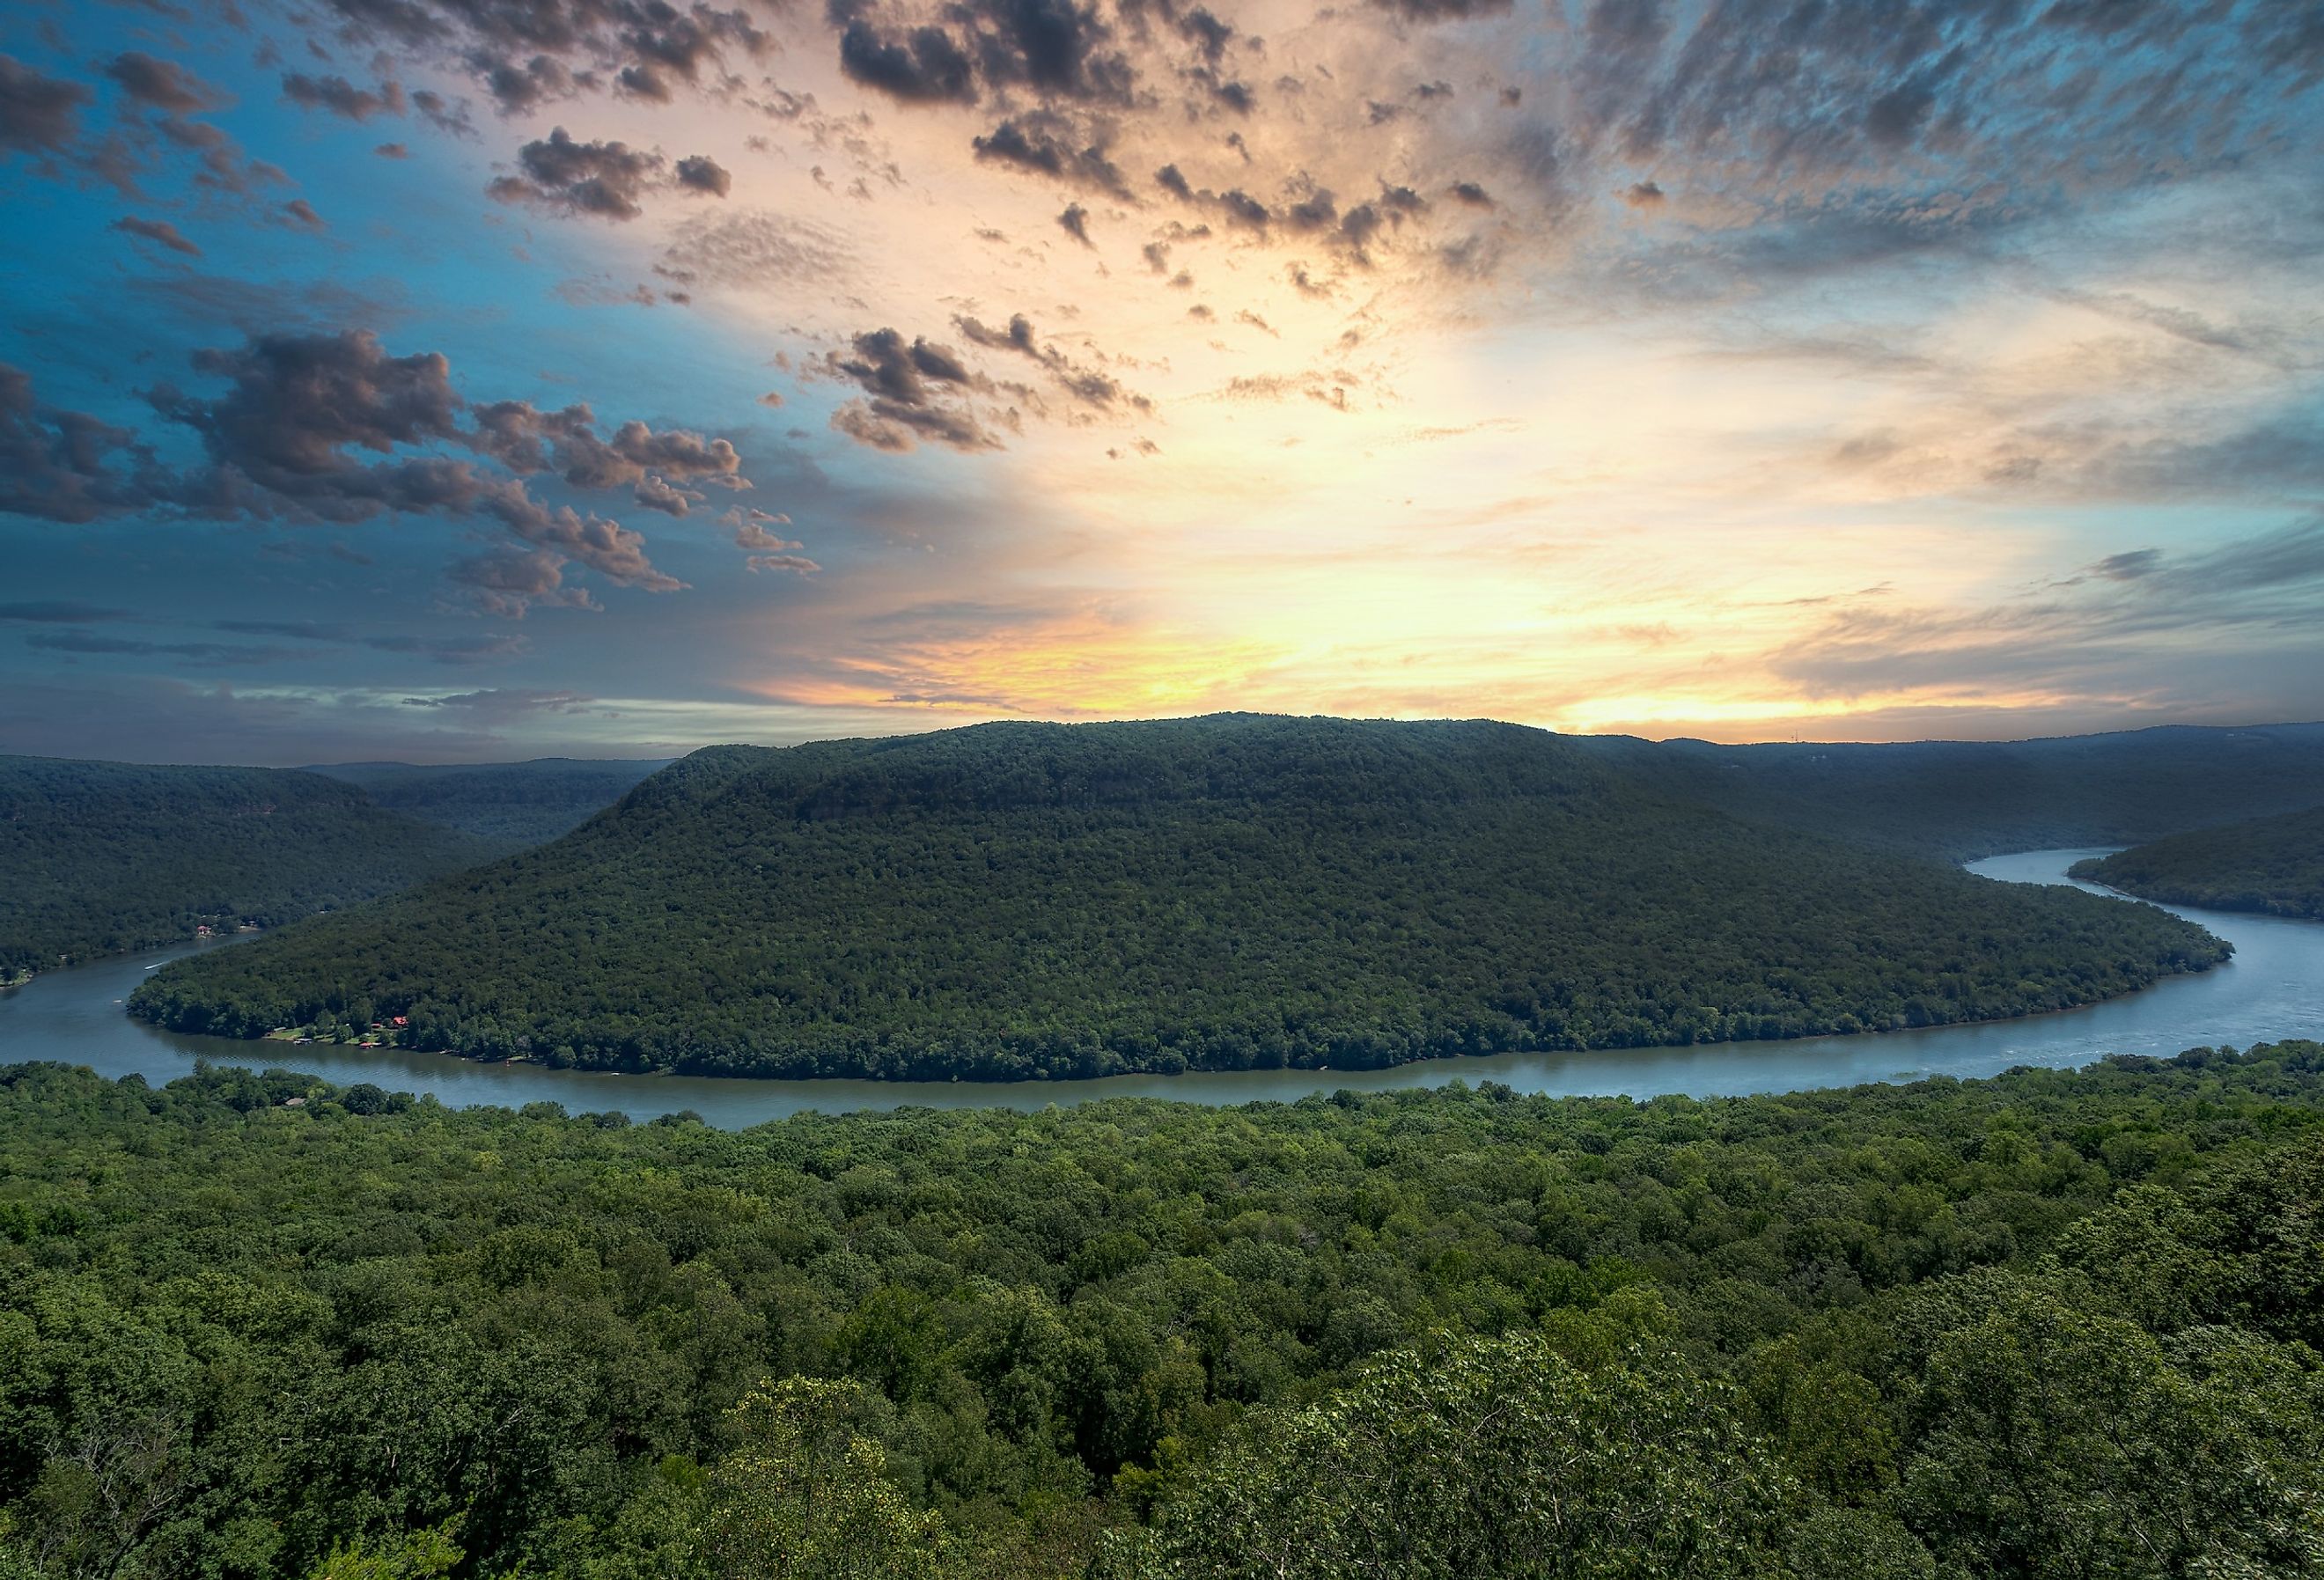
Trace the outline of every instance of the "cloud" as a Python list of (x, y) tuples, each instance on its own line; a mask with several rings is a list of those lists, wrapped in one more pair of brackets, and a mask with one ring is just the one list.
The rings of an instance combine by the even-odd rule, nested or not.
[(0, 150), (38, 155), (61, 153), (74, 142), (78, 128), (78, 111), (92, 100), (91, 91), (80, 83), (48, 76), (6, 54), (0, 54)]
[(978, 96), (973, 62), (956, 42), (940, 27), (922, 26), (897, 35), (884, 34), (864, 20), (848, 22), (841, 35), (839, 52), (840, 68), (850, 79), (907, 104), (973, 103)]
[(1463, 21), (1502, 14), (1509, 10), (1511, 0), (1371, 0), (1375, 4), (1406, 20), (1425, 23)]
[(851, 79), (907, 105), (972, 104), (987, 93), (1005, 97), (1020, 91), (1048, 106), (1060, 102), (1101, 103), (1128, 107), (1136, 97), (1137, 75), (1127, 55), (1113, 46), (1113, 30), (1096, 7), (1077, 5), (1071, 0), (954, 0), (941, 13), (948, 27), (927, 23), (889, 29), (878, 25), (871, 0), (833, 0), (830, 20), (840, 31), (838, 54), (841, 69)]
[(0, 604), (0, 622), (87, 624), (120, 621), (134, 618), (129, 612), (71, 600), (38, 600)]
[(195, 642), (162, 642), (102, 635), (82, 631), (37, 631), (25, 638), (25, 646), (78, 656), (125, 656), (177, 658), (201, 666), (233, 666), (269, 664), (308, 656), (294, 650)]
[(447, 576), (470, 602), (485, 613), (504, 618), (522, 619), (533, 606), (596, 608), (585, 588), (565, 586), (562, 575), (563, 559), (547, 550), (499, 548), (459, 560), (450, 567)]
[(1086, 140), (1065, 117), (1045, 112), (1001, 120), (990, 133), (973, 138), (972, 148), (976, 158), (1056, 179), (1069, 185), (1096, 190), (1128, 200), (1132, 197), (1122, 171), (1108, 156), (1102, 140)]
[(1013, 353), (1032, 360), (1050, 374), (1056, 385), (1082, 404), (1108, 410), (1119, 403), (1144, 412), (1152, 411), (1151, 400), (1124, 389), (1113, 378), (1098, 370), (1077, 365), (1056, 346), (1041, 346), (1033, 325), (1023, 314), (1017, 314), (1001, 328), (991, 328), (973, 317), (962, 316), (954, 321), (965, 339), (980, 347)]
[(132, 217), (124, 217), (115, 223), (113, 228), (152, 242), (170, 250), (189, 256), (200, 257), (203, 251), (177, 230), (175, 226), (166, 221), (151, 220)]
[(518, 152), (520, 174), (495, 178), (485, 189), (497, 201), (531, 205), (555, 212), (622, 220), (636, 219), (643, 211), (639, 200), (650, 187), (659, 183), (667, 162), (659, 153), (633, 150), (619, 141), (578, 143), (560, 125), (548, 138), (526, 143)]
[(742, 289), (845, 276), (858, 265), (853, 250), (841, 235), (811, 221), (767, 210), (745, 209), (739, 212), (696, 215), (679, 226), (654, 273), (679, 285), (710, 284)]
[(1088, 210), (1075, 202), (1058, 215), (1056, 222), (1061, 229), (1085, 247), (1094, 249), (1094, 245), (1087, 228)]
[(440, 665), (464, 668), (521, 657), (529, 649), (524, 637), (513, 634), (489, 634), (458, 637), (422, 637), (406, 634), (364, 638), (361, 645), (375, 651), (424, 657)]
[(282, 97), (304, 109), (323, 111), (359, 123), (379, 115), (400, 115), (405, 113), (407, 102), (403, 88), (397, 81), (384, 80), (375, 88), (364, 88), (338, 75), (318, 76), (292, 73), (281, 78)]
[(430, 697), (408, 697), (402, 699), (406, 706), (434, 708), (452, 708), (503, 720), (541, 712), (567, 712), (595, 703), (596, 698), (576, 691), (527, 688), (489, 688), (467, 692)]
[(690, 192), (724, 198), (732, 190), (732, 177), (729, 171), (706, 156), (696, 155), (678, 160), (675, 171), (676, 183), (682, 189)]
[(67, 523), (83, 523), (143, 502), (146, 496), (141, 485), (120, 476), (111, 465), (116, 455), (142, 456), (134, 433), (82, 412), (52, 409), (37, 402), (29, 374), (14, 366), (0, 363), (0, 512)]
[(2200, 551), (2173, 555), (2149, 548), (2103, 557), (2080, 576), (2009, 602), (1955, 611), (1852, 600), (1840, 605), (1822, 624), (1771, 654), (1770, 670), (1812, 698), (1849, 699), (1871, 696), (2037, 690), (2089, 695), (2107, 686), (2169, 688), (2192, 651), (2214, 660), (2239, 650), (2284, 660), (2312, 642), (2315, 607), (2324, 596), (2324, 520), (2304, 520)]
[(500, 402), (473, 408), (474, 430), (465, 441), (523, 476), (552, 470), (576, 487), (602, 490), (642, 485), (653, 475), (728, 488), (749, 488), (740, 471), (740, 457), (730, 441), (681, 430), (655, 431), (641, 420), (625, 421), (607, 439), (596, 434), (595, 413), (582, 403), (550, 411), (520, 402)]
[[(630, 420), (602, 436), (586, 404), (548, 412), (519, 401), (472, 407), (452, 388), (448, 361), (438, 353), (392, 356), (368, 331), (332, 335), (260, 335), (236, 348), (196, 353), (196, 371), (227, 383), (225, 393), (201, 398), (162, 384), (148, 394), (156, 412), (198, 435), (208, 464), (186, 472), (164, 471), (124, 433), (83, 415), (40, 408), (23, 374), (0, 367), (0, 511), (80, 522), (138, 505), (166, 505), (193, 515), (351, 522), (389, 513), (435, 513), (493, 521), (530, 549), (526, 554), (467, 561), (459, 580), (493, 596), (493, 608), (520, 609), (531, 585), (534, 601), (580, 602), (543, 576), (541, 558), (577, 561), (618, 585), (659, 593), (684, 587), (650, 564), (642, 535), (593, 513), (533, 498), (521, 479), (553, 469), (567, 485), (592, 491), (622, 487), (659, 509), (696, 498), (676, 484), (748, 488), (730, 441)], [(124, 477), (107, 464), (118, 451), (132, 450), (139, 464)], [(494, 460), (514, 476), (497, 475), (447, 449)]]
[(792, 523), (788, 516), (737, 506), (720, 518), (721, 523), (730, 531), (735, 546), (746, 551), (746, 568), (753, 573), (771, 570), (807, 575), (819, 571), (820, 565), (798, 553), (803, 544), (782, 537), (769, 530), (774, 526), (788, 527)]
[(469, 77), (491, 96), (503, 114), (524, 114), (548, 102), (590, 92), (613, 91), (650, 102), (669, 102), (680, 88), (719, 89), (734, 65), (767, 54), (773, 43), (743, 7), (724, 8), (700, 1), (681, 6), (655, 0), (321, 0), (342, 31), (355, 39), (389, 43), (404, 54), (421, 54)]
[(116, 55), (105, 68), (105, 73), (130, 98), (141, 104), (181, 115), (221, 107), (226, 102), (224, 95), (180, 65), (138, 51)]
[(857, 384), (871, 399), (851, 402), (833, 414), (834, 429), (871, 448), (895, 452), (908, 451), (922, 439), (965, 451), (1001, 448), (999, 439), (979, 420), (965, 399), (968, 393), (988, 387), (948, 348), (918, 337), (908, 343), (892, 327), (855, 335), (847, 352), (827, 352), (821, 365), (826, 374)]

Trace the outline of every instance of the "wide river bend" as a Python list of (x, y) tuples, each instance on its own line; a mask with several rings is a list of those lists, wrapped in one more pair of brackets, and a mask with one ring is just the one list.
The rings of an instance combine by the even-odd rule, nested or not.
[[(809, 1110), (829, 1113), (908, 1106), (1034, 1108), (1102, 1096), (1147, 1095), (1214, 1104), (1298, 1098), (1317, 1092), (1423, 1087), (1492, 1079), (1524, 1092), (1566, 1095), (1728, 1095), (1993, 1074), (2018, 1065), (2075, 1067), (2115, 1052), (2169, 1055), (2190, 1047), (2324, 1036), (2324, 923), (2171, 908), (2236, 944), (2230, 964), (2090, 1007), (2011, 1021), (1858, 1036), (1431, 1060), (1379, 1071), (1264, 1070), (1002, 1084), (758, 1080), (558, 1070), (530, 1064), (479, 1064), (434, 1053), (246, 1041), (163, 1032), (128, 1018), (122, 1002), (149, 968), (198, 947), (190, 945), (44, 975), (0, 997), (0, 1063), (47, 1059), (86, 1066), (111, 1078), (137, 1074), (157, 1086), (189, 1073), (196, 1061), (310, 1069), (340, 1085), (367, 1080), (460, 1106), (556, 1101), (575, 1113), (620, 1109), (638, 1120), (690, 1109), (718, 1127), (737, 1128)], [(1972, 864), (1969, 871), (1997, 881), (2066, 884), (2065, 868), (2100, 849), (2024, 852)]]

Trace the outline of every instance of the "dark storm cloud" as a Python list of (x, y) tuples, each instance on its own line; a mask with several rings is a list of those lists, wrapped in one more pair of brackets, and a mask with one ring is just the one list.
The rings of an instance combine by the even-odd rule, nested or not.
[(94, 97), (89, 89), (78, 82), (50, 77), (10, 56), (0, 53), (0, 150), (37, 154), (60, 153), (72, 143), (77, 132), (78, 112)]
[(281, 79), (282, 97), (303, 108), (324, 111), (359, 123), (378, 115), (401, 115), (405, 112), (407, 100), (402, 87), (392, 80), (383, 81), (375, 88), (364, 88), (337, 74), (318, 77), (294, 73)]
[(105, 67), (105, 72), (130, 98), (153, 108), (181, 115), (217, 108), (226, 101), (223, 95), (180, 65), (134, 51), (115, 57)]
[(1085, 138), (1063, 116), (1043, 112), (1001, 121), (988, 134), (973, 138), (972, 146), (978, 160), (1005, 164), (1127, 199), (1131, 196), (1123, 174), (1107, 155), (1103, 142)]

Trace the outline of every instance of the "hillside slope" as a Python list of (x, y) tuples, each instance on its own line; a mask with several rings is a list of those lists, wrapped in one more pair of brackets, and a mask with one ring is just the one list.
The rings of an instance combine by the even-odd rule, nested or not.
[(2026, 741), (1719, 744), (1688, 740), (1656, 743), (1622, 736), (1572, 737), (1577, 747), (1750, 820), (1814, 831), (1957, 861), (2024, 849), (2135, 844), (2190, 829), (2310, 807), (2324, 781), (2324, 724), (2293, 724), (2229, 728), (2180, 726)]
[(355, 787), (303, 772), (271, 769), (151, 766), (43, 758), (0, 757), (0, 978), (94, 956), (154, 947), (190, 937), (198, 926), (272, 925), (401, 889), (486, 858), (490, 851), (466, 836), (381, 810)]
[(2306, 810), (2177, 835), (2075, 865), (2073, 875), (2163, 903), (2324, 919), (2324, 806)]
[(377, 1014), (405, 1014), (416, 1046), (609, 1067), (766, 1075), (1000, 1078), (1256, 1066), (1370, 1067), (1454, 1053), (1797, 1036), (2006, 1016), (2090, 1002), (2224, 958), (2225, 946), (2174, 918), (2069, 891), (2008, 888), (1923, 862), (1738, 822), (1543, 732), (1481, 722), (1399, 724), (1227, 716), (1196, 720), (1068, 726), (1004, 724), (896, 739), (701, 751), (644, 783), (618, 807), (555, 844), (383, 903), (155, 974), (132, 1006), (172, 1027), (250, 1036), (367, 999)]
[(377, 806), (412, 818), (469, 834), (491, 845), (493, 855), (506, 855), (558, 837), (618, 799), (670, 760), (588, 760), (549, 758), (520, 762), (431, 766), (396, 762), (348, 763), (314, 766), (307, 771), (362, 787)]

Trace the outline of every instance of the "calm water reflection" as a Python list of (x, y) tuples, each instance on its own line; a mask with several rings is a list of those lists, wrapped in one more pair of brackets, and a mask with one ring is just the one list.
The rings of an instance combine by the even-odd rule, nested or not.
[[(1030, 1108), (1111, 1095), (1150, 1095), (1215, 1104), (1296, 1098), (1316, 1092), (1416, 1087), (1486, 1079), (1550, 1095), (1738, 1095), (1944, 1076), (1978, 1076), (2018, 1065), (2077, 1066), (2114, 1051), (2171, 1055), (2190, 1046), (2324, 1036), (2324, 924), (2237, 914), (2180, 910), (2237, 946), (2230, 965), (2090, 1008), (2024, 1020), (1870, 1036), (1439, 1060), (1383, 1071), (1260, 1071), (1008, 1084), (758, 1081), (561, 1071), (525, 1065), (484, 1065), (424, 1053), (263, 1044), (161, 1032), (126, 1017), (121, 1002), (152, 966), (193, 950), (188, 946), (44, 975), (0, 1000), (0, 1062), (42, 1058), (85, 1065), (110, 1077), (136, 1073), (157, 1085), (188, 1073), (197, 1057), (244, 1065), (289, 1064), (343, 1084), (364, 1079), (462, 1105), (558, 1101), (575, 1112), (619, 1109), (640, 1120), (687, 1108), (731, 1129), (803, 1112), (921, 1106)], [(2063, 884), (2065, 868), (2094, 850), (2047, 850), (1990, 859), (1969, 870), (1999, 881)]]

